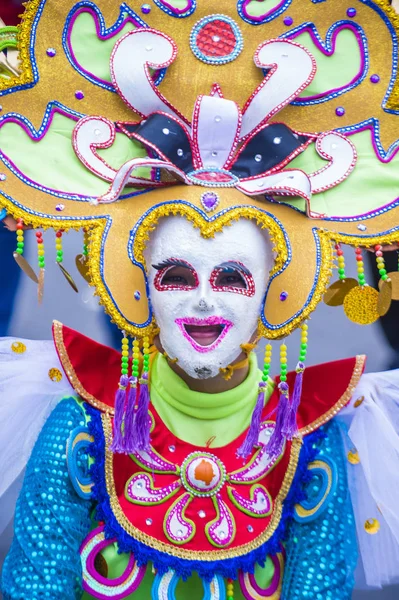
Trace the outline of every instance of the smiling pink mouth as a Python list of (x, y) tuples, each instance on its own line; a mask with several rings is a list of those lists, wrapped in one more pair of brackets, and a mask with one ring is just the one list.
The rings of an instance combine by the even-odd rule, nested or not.
[(183, 335), (198, 352), (209, 352), (215, 349), (220, 343), (233, 325), (231, 321), (215, 316), (203, 319), (195, 318), (196, 317), (179, 318), (175, 320)]

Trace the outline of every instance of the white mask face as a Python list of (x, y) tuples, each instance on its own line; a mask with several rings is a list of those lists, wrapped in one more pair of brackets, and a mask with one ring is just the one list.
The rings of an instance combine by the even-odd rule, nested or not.
[(255, 222), (245, 219), (234, 222), (210, 239), (203, 238), (198, 230), (185, 217), (173, 216), (161, 220), (151, 236), (145, 253), (149, 282), (151, 303), (160, 332), (160, 341), (169, 358), (178, 360), (178, 364), (190, 377), (202, 379), (213, 377), (237, 358), (241, 351), (240, 345), (248, 342), (256, 329), (270, 271), (273, 264), (271, 245), (266, 233), (262, 232)]

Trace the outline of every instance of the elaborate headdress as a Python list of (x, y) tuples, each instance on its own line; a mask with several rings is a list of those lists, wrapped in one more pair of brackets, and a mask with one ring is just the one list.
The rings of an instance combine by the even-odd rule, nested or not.
[[(372, 322), (385, 312), (397, 290), (385, 270), (380, 246), (398, 240), (397, 166), (399, 94), (397, 79), (397, 37), (399, 18), (386, 0), (336, 0), (332, 3), (309, 0), (286, 0), (274, 3), (245, 0), (219, 0), (217, 15), (212, 1), (199, 0), (111, 3), (107, 0), (72, 2), (68, 0), (29, 0), (18, 36), (20, 73), (0, 82), (1, 109), (0, 118), (0, 206), (17, 220), (17, 259), (22, 262), (24, 226), (56, 230), (57, 261), (63, 266), (62, 232), (72, 228), (85, 231), (84, 251), (79, 266), (95, 289), (106, 311), (126, 335), (135, 336), (133, 374), (137, 381), (139, 341), (144, 339), (144, 385), (148, 368), (148, 346), (156, 327), (149, 303), (143, 252), (148, 235), (162, 215), (183, 214), (207, 237), (240, 216), (252, 219), (269, 231), (277, 252), (259, 322), (259, 334), (270, 339), (284, 338), (305, 321), (326, 292), (337, 252), (339, 281), (328, 290), (328, 303), (343, 304), (348, 317), (360, 323)], [(366, 285), (360, 246), (375, 248), (382, 282), (380, 293)], [(341, 243), (357, 247), (358, 280), (347, 279)], [(128, 343), (125, 337), (119, 403), (128, 383)], [(45, 267), (43, 236), (38, 232), (40, 271)], [(304, 328), (300, 358), (306, 355), (306, 332)]]

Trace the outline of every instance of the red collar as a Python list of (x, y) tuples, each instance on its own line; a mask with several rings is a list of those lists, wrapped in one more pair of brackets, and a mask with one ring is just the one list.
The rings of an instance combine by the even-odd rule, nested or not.
[[(55, 321), (53, 325), (53, 335), (56, 349), (66, 375), (76, 392), (91, 405), (109, 414), (113, 414), (114, 399), (120, 375), (120, 354), (113, 349), (103, 345)], [(365, 357), (361, 355), (356, 357), (309, 367), (304, 371), (302, 394), (298, 415), (298, 426), (303, 434), (309, 433), (328, 421), (348, 403), (364, 369)], [(266, 407), (271, 410), (277, 406), (279, 395), (277, 385)], [(293, 389), (295, 372), (289, 372), (287, 380), (291, 390)]]

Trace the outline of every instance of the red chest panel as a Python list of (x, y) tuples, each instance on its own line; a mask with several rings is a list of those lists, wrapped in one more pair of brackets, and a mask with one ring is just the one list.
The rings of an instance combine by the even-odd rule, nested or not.
[[(150, 453), (138, 452), (135, 456), (113, 455), (108, 450), (106, 460), (107, 486), (114, 512), (120, 523), (129, 534), (147, 544), (158, 548), (173, 554), (177, 548), (189, 553), (211, 553), (216, 555), (221, 551), (224, 556), (247, 552), (265, 542), (274, 532), (280, 520), (282, 504), (295, 474), (301, 442), (297, 440), (287, 445), (278, 461), (271, 461), (265, 448), (274, 426), (272, 422), (263, 422), (259, 446), (250, 458), (244, 462), (236, 457), (236, 451), (242, 442), (245, 433), (230, 444), (221, 448), (197, 448), (173, 436), (164, 426), (157, 414), (153, 411), (154, 425), (151, 436), (152, 444)], [(105, 439), (109, 439), (111, 420), (103, 416)]]

